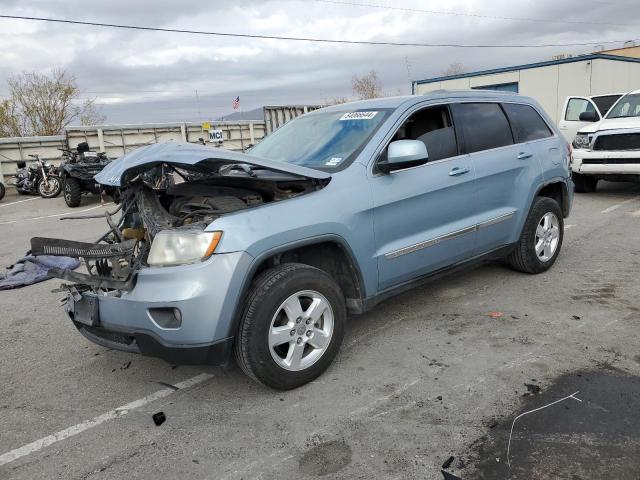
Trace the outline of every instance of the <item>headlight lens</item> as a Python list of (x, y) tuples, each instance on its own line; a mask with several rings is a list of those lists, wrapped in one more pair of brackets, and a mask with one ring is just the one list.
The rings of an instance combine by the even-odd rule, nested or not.
[(573, 142), (573, 146), (576, 148), (581, 149), (587, 149), (589, 146), (589, 139), (588, 134), (579, 134), (581, 133), (577, 134)]
[(154, 238), (148, 257), (147, 263), (151, 266), (168, 266), (184, 264), (195, 263), (208, 259), (214, 252), (221, 238), (222, 232), (218, 231), (214, 232), (206, 232), (195, 230), (167, 230), (159, 232)]

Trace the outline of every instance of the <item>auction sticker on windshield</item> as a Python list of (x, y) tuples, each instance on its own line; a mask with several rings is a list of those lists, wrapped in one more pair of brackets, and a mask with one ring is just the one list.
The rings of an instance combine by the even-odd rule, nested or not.
[(360, 111), (356, 112), (352, 112), (346, 113), (340, 118), (341, 121), (346, 120), (368, 120), (374, 118), (378, 112), (376, 111)]

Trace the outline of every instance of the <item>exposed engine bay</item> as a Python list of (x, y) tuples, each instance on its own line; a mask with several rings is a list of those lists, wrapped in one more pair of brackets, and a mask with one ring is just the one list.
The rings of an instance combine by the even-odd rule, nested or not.
[[(223, 215), (302, 195), (321, 188), (328, 182), (241, 164), (224, 165), (214, 172), (162, 163), (142, 172), (133, 172), (121, 188), (120, 204), (113, 212), (105, 212), (104, 217), (110, 229), (94, 243), (88, 243), (38, 237), (31, 239), (33, 255), (61, 255), (83, 259), (88, 274), (52, 269), (52, 276), (76, 283), (68, 287), (71, 293), (92, 290), (108, 295), (118, 295), (120, 291), (130, 291), (135, 284), (136, 271), (147, 265), (151, 247), (156, 236), (161, 232), (173, 231), (202, 233), (208, 225)], [(64, 220), (77, 220), (87, 218), (101, 218), (101, 214), (79, 217), (65, 217)]]

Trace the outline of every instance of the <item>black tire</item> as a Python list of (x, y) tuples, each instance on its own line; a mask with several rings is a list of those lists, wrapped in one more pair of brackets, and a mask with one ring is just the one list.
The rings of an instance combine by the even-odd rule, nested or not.
[(37, 191), (42, 198), (53, 198), (57, 197), (60, 193), (62, 189), (62, 181), (61, 177), (53, 175), (49, 175), (47, 180), (48, 180), (50, 190), (45, 190), (45, 186), (44, 179), (40, 180), (37, 187)]
[[(246, 299), (244, 308), (234, 347), (236, 360), (241, 369), (251, 378), (275, 389), (287, 390), (299, 387), (315, 379), (328, 368), (339, 350), (344, 334), (344, 327), (346, 320), (346, 310), (344, 297), (338, 285), (325, 271), (303, 264), (286, 263), (265, 271), (256, 278)], [(269, 334), (272, 320), (285, 300), (294, 294), (307, 290), (311, 290), (321, 294), (330, 305), (333, 316), (333, 330), (330, 340), (319, 358), (305, 369), (294, 371), (284, 368), (273, 359), (269, 343)], [(292, 344), (285, 348), (293, 348)]]
[(74, 208), (79, 206), (81, 202), (82, 189), (80, 183), (77, 179), (70, 177), (66, 177), (64, 181), (64, 198), (66, 203), (68, 207)]
[(592, 176), (586, 175), (581, 174), (573, 172), (572, 177), (575, 187), (575, 192), (580, 193), (591, 193), (595, 191), (598, 183), (598, 179)]
[[(564, 230), (563, 216), (561, 207), (554, 199), (546, 197), (537, 197), (534, 202), (526, 220), (518, 242), (514, 250), (507, 259), (510, 265), (517, 270), (526, 273), (535, 274), (543, 272), (547, 270), (555, 263), (562, 246)], [(548, 213), (555, 215), (558, 223), (559, 235), (557, 245), (553, 254), (550, 258), (543, 260), (536, 252), (536, 230), (543, 218)]]
[(1, 201), (4, 197), (6, 193), (6, 189), (3, 183), (0, 182), (0, 199)]

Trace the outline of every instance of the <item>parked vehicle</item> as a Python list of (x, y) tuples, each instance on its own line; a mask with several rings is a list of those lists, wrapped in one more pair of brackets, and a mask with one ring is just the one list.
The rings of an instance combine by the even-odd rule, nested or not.
[(568, 142), (572, 143), (578, 131), (592, 122), (601, 120), (606, 114), (616, 101), (620, 99), (624, 94), (620, 93), (615, 94), (597, 95), (588, 97), (574, 96), (567, 97), (562, 112), (561, 119), (558, 126)]
[(508, 93), (439, 91), (422, 96), (386, 98), (333, 106), (300, 116), (269, 135), (246, 154), (189, 144), (156, 144), (133, 151), (107, 166), (96, 178), (101, 184), (122, 188), (121, 217), (108, 217), (110, 228), (98, 244), (39, 238), (32, 239), (32, 252), (85, 258), (89, 273), (53, 270), (52, 275), (72, 283), (65, 309), (78, 330), (91, 341), (110, 348), (160, 357), (177, 364), (225, 364), (232, 354), (247, 375), (273, 388), (290, 390), (314, 379), (329, 366), (340, 347), (348, 314), (364, 313), (390, 296), (434, 277), (484, 260), (504, 258), (519, 272), (542, 273), (555, 263), (563, 243), (563, 219), (569, 215), (574, 191), (569, 172), (570, 147), (536, 101)]
[[(76, 151), (66, 149), (62, 150), (64, 154), (63, 161), (60, 168), (64, 186), (64, 196), (66, 204), (70, 207), (78, 207), (81, 203), (82, 194), (99, 194), (103, 188), (94, 180), (94, 176), (100, 172), (110, 161), (104, 153), (91, 151), (87, 142), (82, 142), (77, 145)], [(113, 195), (115, 189), (110, 189), (109, 194)]]
[(580, 129), (573, 142), (574, 150), (572, 165), (573, 178), (576, 191), (582, 193), (595, 191), (599, 179), (605, 179), (611, 181), (640, 181), (640, 90), (622, 96), (601, 121), (592, 113), (582, 113), (581, 118), (589, 125)]
[(41, 160), (37, 154), (28, 155), (36, 160), (28, 165), (24, 161), (18, 162), (13, 184), (19, 194), (38, 194), (44, 198), (53, 198), (59, 195), (62, 187), (62, 181), (58, 174), (57, 168), (49, 162)]

